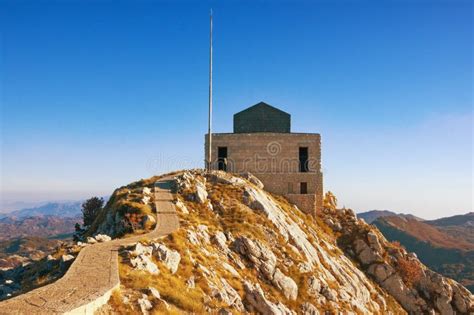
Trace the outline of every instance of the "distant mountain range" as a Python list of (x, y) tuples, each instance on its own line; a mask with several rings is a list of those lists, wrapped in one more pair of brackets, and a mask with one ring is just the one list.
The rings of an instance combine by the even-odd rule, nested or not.
[(30, 237), (57, 238), (70, 238), (74, 230), (74, 226), (76, 222), (82, 223), (81, 212), (81, 207), (82, 201), (68, 201), (66, 202), (50, 202), (34, 207), (17, 210), (8, 213), (0, 214), (0, 241), (10, 240), (15, 238)]
[(48, 216), (22, 217), (24, 218), (7, 217), (0, 219), (0, 241), (7, 240), (15, 238), (31, 236), (50, 238), (70, 238), (74, 230), (74, 226), (76, 222), (82, 223), (82, 219), (80, 216), (72, 217), (63, 217), (46, 215)]
[(407, 214), (397, 213), (387, 210), (371, 210), (366, 212), (360, 213), (357, 214), (358, 217), (364, 219), (367, 223), (371, 223), (375, 220), (380, 217), (395, 216), (403, 217), (416, 220), (423, 221), (425, 221), (423, 219), (410, 214)]
[(73, 202), (50, 202), (40, 206), (13, 211), (8, 213), (0, 214), (0, 218), (10, 217), (11, 218), (21, 218), (30, 217), (47, 216), (70, 217), (75, 217), (81, 214), (81, 207), (82, 201), (75, 201)]
[(359, 217), (376, 226), (384, 235), (389, 241), (397, 241), (411, 252), (415, 252), (421, 261), (432, 269), (444, 275), (457, 280), (474, 292), (474, 212), (433, 220), (424, 220), (410, 215), (398, 214), (386, 210), (382, 211), (374, 210), (364, 213), (357, 214)]

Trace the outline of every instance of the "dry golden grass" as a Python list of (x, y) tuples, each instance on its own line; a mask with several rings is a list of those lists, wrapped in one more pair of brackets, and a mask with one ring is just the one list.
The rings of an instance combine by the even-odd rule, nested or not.
[[(134, 215), (134, 221), (139, 222), (143, 216), (151, 214), (155, 212), (153, 199), (154, 197), (153, 191), (154, 183), (162, 176), (155, 176), (148, 179), (144, 179), (116, 189), (103, 209), (99, 213), (91, 226), (84, 235), (89, 236), (94, 235), (101, 223), (105, 222), (106, 218), (109, 213), (115, 216), (118, 212), (121, 216), (130, 215)], [(147, 204), (143, 204), (142, 199), (144, 198), (143, 189), (146, 187), (150, 188), (152, 192), (149, 196), (151, 201)], [(153, 225), (149, 225), (142, 231), (138, 228), (134, 228), (133, 234), (139, 234), (144, 232), (153, 228)]]
[[(126, 288), (146, 294), (145, 289), (151, 286), (159, 291), (162, 296), (172, 307), (168, 310), (163, 303), (154, 303), (153, 314), (180, 314), (184, 312), (205, 313), (204, 304), (205, 296), (211, 294), (210, 281), (217, 287), (221, 287), (220, 278), (225, 279), (239, 294), (243, 298), (245, 294), (243, 286), (244, 279), (253, 283), (260, 283), (267, 299), (275, 303), (281, 302), (298, 313), (302, 302), (315, 300), (307, 294), (308, 278), (323, 271), (317, 266), (313, 272), (301, 273), (298, 265), (306, 261), (303, 254), (296, 253), (276, 230), (274, 225), (262, 214), (249, 208), (242, 203), (243, 188), (234, 185), (208, 183), (206, 188), (209, 194), (209, 200), (215, 211), (211, 211), (208, 204), (201, 204), (187, 200), (187, 195), (194, 193), (192, 188), (182, 192), (176, 196), (178, 200), (182, 201), (188, 210), (189, 214), (178, 212), (181, 226), (179, 230), (159, 241), (180, 253), (181, 259), (177, 273), (173, 275), (160, 263), (156, 262), (161, 271), (160, 275), (152, 276), (143, 272), (133, 270), (123, 260), (120, 267), (120, 276), (123, 284)], [(295, 302), (287, 300), (280, 290), (276, 288), (261, 276), (251, 263), (242, 259), (247, 268), (241, 269), (211, 244), (193, 245), (188, 242), (186, 233), (188, 229), (196, 229), (198, 225), (207, 225), (210, 236), (219, 231), (231, 232), (234, 237), (245, 236), (261, 242), (272, 249), (278, 259), (277, 266), (298, 285), (298, 298)], [(334, 245), (338, 235), (319, 218), (315, 218), (296, 209), (283, 197), (272, 195), (273, 199), (291, 220), (297, 222), (299, 226), (306, 234), (310, 242), (323, 248), (332, 257), (338, 257), (343, 253), (336, 247), (329, 250), (322, 240)], [(124, 201), (114, 200), (115, 205), (123, 204), (130, 205), (137, 201), (140, 191), (135, 190), (143, 185), (143, 180), (136, 183), (129, 195), (129, 200)], [(221, 265), (223, 261), (233, 266), (241, 276), (235, 277)], [(224, 307), (223, 302), (212, 299), (205, 304), (214, 309)], [(329, 303), (325, 305), (318, 305), (321, 311), (336, 312)], [(194, 276), (196, 288), (191, 289), (186, 286), (186, 280)], [(211, 275), (204, 276), (199, 264), (211, 270)], [(340, 285), (336, 282), (329, 283), (330, 288), (338, 290)], [(396, 309), (397, 303), (385, 296), (387, 301)], [(321, 268), (331, 269), (320, 256), (322, 263)], [(338, 305), (344, 309), (352, 309), (350, 305), (342, 304)], [(118, 191), (117, 198), (124, 198), (124, 191)], [(291, 260), (293, 264), (285, 265), (283, 260)], [(359, 315), (359, 310), (353, 310)], [(377, 287), (381, 294), (385, 294)]]
[(123, 297), (120, 290), (114, 290), (108, 302), (109, 306), (113, 309), (113, 311), (119, 314), (132, 314), (133, 312), (129, 304), (127, 304), (123, 303)]

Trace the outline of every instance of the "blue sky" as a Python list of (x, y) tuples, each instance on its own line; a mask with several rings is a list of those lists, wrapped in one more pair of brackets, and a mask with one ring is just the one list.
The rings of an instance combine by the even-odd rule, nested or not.
[(203, 135), (207, 128), (208, 11), (214, 8), (214, 72), (215, 132), (232, 131), (232, 114), (258, 102), (264, 101), (291, 113), (293, 131), (322, 133), (325, 188), (335, 192), (342, 204), (357, 210), (384, 209), (414, 213), (427, 219), (472, 211), (473, 127), (473, 4), (469, 1), (271, 1), (169, 2), (145, 1), (0, 1), (1, 58), (0, 69), (1, 91), (1, 191), (3, 200), (77, 199), (97, 194), (110, 194), (114, 188), (141, 178), (183, 167), (201, 167), (203, 162)]

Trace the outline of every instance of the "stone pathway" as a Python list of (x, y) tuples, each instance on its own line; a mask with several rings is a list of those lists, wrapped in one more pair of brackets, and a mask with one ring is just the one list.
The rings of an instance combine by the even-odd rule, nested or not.
[(175, 208), (171, 191), (172, 179), (168, 177), (161, 179), (155, 183), (154, 195), (157, 214), (157, 223), (154, 230), (147, 234), (138, 235), (123, 239), (118, 239), (108, 242), (90, 245), (82, 249), (64, 276), (53, 283), (7, 300), (0, 302), (0, 314), (60, 314), (64, 313), (75, 314), (92, 314), (98, 308), (107, 302), (113, 290), (119, 287), (120, 283), (118, 271), (118, 251), (120, 247), (132, 244), (144, 238), (153, 239), (167, 235), (179, 228), (179, 220)]

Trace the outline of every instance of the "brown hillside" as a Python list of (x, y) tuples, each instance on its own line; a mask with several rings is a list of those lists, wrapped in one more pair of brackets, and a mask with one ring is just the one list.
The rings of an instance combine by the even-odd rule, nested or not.
[(464, 250), (474, 250), (474, 244), (467, 241), (461, 238), (457, 238), (450, 235), (441, 230), (436, 227), (418, 220), (404, 218), (397, 216), (392, 216), (388, 217), (384, 217), (383, 220), (392, 226), (407, 233), (408, 234), (420, 240), (431, 243), (435, 246), (449, 248)]

